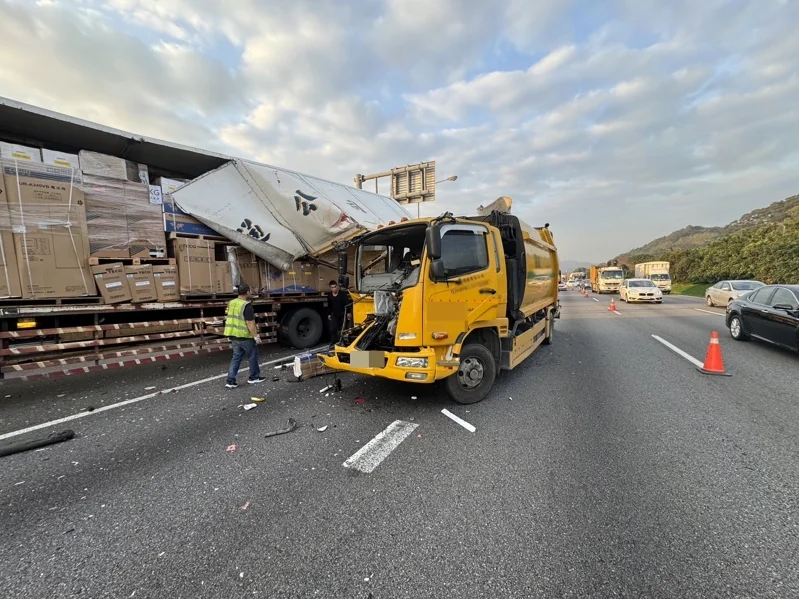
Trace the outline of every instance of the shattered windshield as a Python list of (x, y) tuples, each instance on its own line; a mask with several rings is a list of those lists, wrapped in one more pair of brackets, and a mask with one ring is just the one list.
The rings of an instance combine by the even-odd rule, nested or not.
[(358, 263), (358, 290), (365, 293), (381, 289), (406, 289), (418, 283), (426, 226), (415, 225), (372, 235), (364, 239), (358, 249), (357, 259)]

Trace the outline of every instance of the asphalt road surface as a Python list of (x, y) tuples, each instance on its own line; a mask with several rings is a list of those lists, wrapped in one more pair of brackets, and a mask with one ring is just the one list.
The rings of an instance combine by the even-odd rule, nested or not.
[[(758, 343), (735, 343), (724, 328), (723, 312), (690, 298), (667, 297), (661, 306), (618, 304), (618, 315), (608, 311), (609, 296), (587, 298), (566, 291), (553, 345), (542, 348), (517, 370), (502, 375), (489, 399), (471, 407), (452, 404), (435, 389), (346, 376), (341, 393), (320, 392), (327, 379), (290, 384), (286, 373), (266, 367), (269, 381), (227, 392), (223, 378), (192, 384), (225, 371), (227, 356), (219, 355), (51, 380), (6, 382), (0, 392), (0, 446), (70, 428), (78, 437), (62, 444), (0, 458), (0, 571), (4, 597), (271, 597), (391, 598), (456, 597), (799, 597), (799, 356)], [(727, 377), (701, 375), (691, 361), (653, 336), (701, 361), (712, 331), (719, 331)], [(288, 417), (299, 423), (294, 432), (265, 439), (265, 434), (285, 426)], [(76, 414), (86, 416), (18, 435), (13, 433)], [(112, 407), (119, 403), (178, 386), (182, 389)], [(255, 410), (243, 410), (252, 395), (266, 398)], [(441, 412), (445, 409), (475, 428), (473, 432)], [(278, 355), (264, 349), (264, 361)]]

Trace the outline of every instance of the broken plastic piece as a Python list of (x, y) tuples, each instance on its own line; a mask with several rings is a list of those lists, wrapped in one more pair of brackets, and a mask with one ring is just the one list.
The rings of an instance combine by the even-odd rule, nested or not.
[(318, 432), (323, 432), (327, 430), (328, 426), (329, 425), (325, 425), (317, 429)]
[(152, 390), (156, 389), (156, 386), (149, 386), (144, 388), (146, 389), (144, 390)]
[(253, 403), (251, 403), (243, 406), (244, 410), (247, 411), (253, 409), (257, 407), (257, 404)]
[(332, 385), (327, 385), (329, 386), (325, 386), (324, 388), (320, 390), (320, 393), (324, 393), (328, 391), (332, 388)]
[(356, 404), (357, 404), (361, 405), (365, 403), (365, 401), (363, 398), (359, 397), (358, 397), (353, 400)]
[(265, 435), (265, 437), (270, 437), (291, 432), (295, 430), (297, 425), (296, 420), (295, 422), (292, 418), (288, 418), (287, 424), (285, 428), (270, 432)]
[(249, 506), (250, 504), (251, 503), (247, 502), (241, 507), (242, 510), (246, 510)]
[(266, 400), (262, 397), (251, 397), (251, 401), (253, 402), (260, 403), (265, 401)]
[(235, 451), (237, 447), (236, 444), (232, 444), (228, 446), (226, 450), (228, 452), (233, 452)]

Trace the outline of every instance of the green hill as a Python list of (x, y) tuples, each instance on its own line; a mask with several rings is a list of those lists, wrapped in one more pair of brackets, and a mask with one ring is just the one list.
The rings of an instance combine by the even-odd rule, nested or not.
[(674, 281), (696, 283), (711, 283), (724, 278), (754, 278), (767, 282), (799, 283), (799, 194), (751, 212), (724, 227), (706, 227), (690, 226), (616, 257), (619, 263), (631, 268), (637, 263), (655, 260), (668, 260), (671, 264), (671, 274)]

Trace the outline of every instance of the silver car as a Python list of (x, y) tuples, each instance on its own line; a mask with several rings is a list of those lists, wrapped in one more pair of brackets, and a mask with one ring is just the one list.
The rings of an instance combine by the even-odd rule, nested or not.
[(765, 284), (759, 281), (749, 280), (723, 280), (708, 288), (705, 293), (705, 299), (708, 306), (722, 306), (726, 307), (732, 300), (737, 299), (753, 290), (763, 287)]

